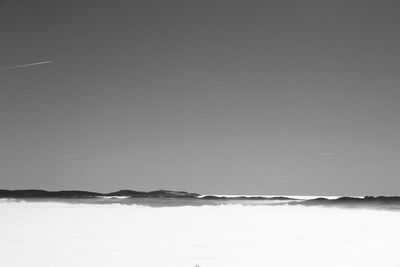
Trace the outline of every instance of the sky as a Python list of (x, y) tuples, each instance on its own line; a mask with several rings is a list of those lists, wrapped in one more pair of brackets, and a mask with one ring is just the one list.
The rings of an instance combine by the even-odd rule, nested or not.
[(46, 1), (0, 0), (0, 188), (9, 189), (37, 188), (51, 190), (79, 189), (106, 192), (122, 189), (146, 190), (169, 189), (211, 194), (350, 195), (400, 195), (400, 3), (396, 1), (343, 0), (327, 1), (237, 1), (233, 0), (131, 1)]

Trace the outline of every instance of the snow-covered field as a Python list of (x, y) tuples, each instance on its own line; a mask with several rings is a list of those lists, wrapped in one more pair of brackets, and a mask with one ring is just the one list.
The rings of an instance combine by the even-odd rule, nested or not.
[(330, 266), (367, 267), (400, 266), (400, 212), (386, 211), (286, 206), (245, 206), (239, 205), (155, 208), (133, 205), (122, 205), (118, 204), (100, 205), (53, 203), (29, 203), (0, 201), (0, 266), (9, 267), (116, 267), (120, 266), (141, 267), (151, 266), (192, 267), (257, 266), (268, 267), (289, 266), (326, 267)]

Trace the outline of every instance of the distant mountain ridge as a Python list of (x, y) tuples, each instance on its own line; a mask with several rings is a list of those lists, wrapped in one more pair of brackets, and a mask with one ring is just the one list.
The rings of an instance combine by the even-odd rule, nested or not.
[(219, 200), (223, 201), (238, 200), (295, 200), (297, 199), (286, 197), (273, 197), (251, 196), (238, 196), (232, 197), (208, 195), (203, 195), (195, 193), (191, 193), (183, 191), (164, 190), (148, 191), (150, 192), (129, 190), (121, 190), (109, 193), (101, 193), (95, 192), (74, 190), (66, 191), (50, 191), (33, 189), (25, 190), (0, 190), (0, 198), (85, 198), (108, 197), (117, 197), (140, 198), (190, 198), (208, 200)]
[[(182, 191), (164, 190), (148, 191), (150, 192), (129, 190), (121, 190), (109, 193), (101, 193), (95, 192), (74, 190), (66, 191), (51, 191), (31, 189), (29, 190), (0, 190), (0, 199), (4, 198), (19, 199), (85, 199), (108, 198), (116, 198), (121, 197), (134, 199), (135, 198), (150, 198), (155, 199), (159, 198), (170, 199), (184, 199), (189, 200), (188, 205), (217, 204), (240, 204), (242, 203), (259, 205), (265, 203), (271, 205), (271, 200), (274, 205), (291, 205), (314, 206), (359, 208), (368, 207), (396, 209), (400, 209), (400, 196), (386, 196), (346, 197), (339, 197), (334, 199), (330, 199), (322, 197), (311, 199), (300, 199), (278, 196), (274, 197), (260, 196), (236, 196), (230, 197), (226, 196), (204, 195)], [(191, 200), (197, 200), (192, 202)]]
[(364, 197), (341, 197), (334, 199), (318, 198), (300, 201), (301, 202), (290, 202), (289, 205), (294, 205), (315, 206), (326, 206), (349, 207), (373, 207), (388, 206), (392, 205), (400, 208), (400, 196), (366, 196)]
[(108, 193), (102, 193), (86, 191), (70, 190), (72, 191), (51, 191), (31, 189), (29, 190), (0, 190), (0, 198), (85, 198), (108, 197), (116, 197), (120, 196), (129, 197), (155, 197), (160, 198), (164, 197), (187, 198), (197, 198), (202, 195), (194, 193), (190, 193), (183, 191), (161, 190), (146, 192), (140, 191), (126, 190), (122, 190), (114, 192)]
[(102, 194), (94, 192), (82, 191), (73, 190), (69, 191), (49, 191), (43, 190), (31, 189), (29, 190), (0, 190), (0, 198), (90, 198), (95, 197), (102, 196)]

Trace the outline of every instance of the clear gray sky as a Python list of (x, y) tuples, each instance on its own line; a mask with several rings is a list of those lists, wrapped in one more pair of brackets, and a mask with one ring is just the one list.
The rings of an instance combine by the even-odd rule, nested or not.
[[(141, 190), (174, 189), (218, 194), (400, 195), (400, 2), (381, 0), (283, 1), (186, 0), (180, 1), (53, 1), (38, 1), (1, 0), (0, 5), (0, 69), (0, 99), (0, 188), (15, 189), (38, 188), (53, 190), (78, 189), (106, 192), (124, 188)], [(10, 67), (46, 61), (53, 63), (6, 69)]]

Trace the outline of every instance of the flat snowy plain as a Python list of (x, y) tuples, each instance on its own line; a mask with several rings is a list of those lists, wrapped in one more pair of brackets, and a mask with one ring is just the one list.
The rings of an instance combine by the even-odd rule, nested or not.
[(248, 267), (265, 266), (350, 267), (379, 267), (400, 266), (400, 212), (372, 210), (290, 206), (244, 206), (240, 205), (167, 207), (159, 208), (134, 205), (109, 204), (105, 205), (55, 203), (43, 202), (17, 202), (0, 200), (0, 266), (9, 267), (120, 267), (157, 267), (161, 266), (186, 267), (230, 267), (239, 266)]

